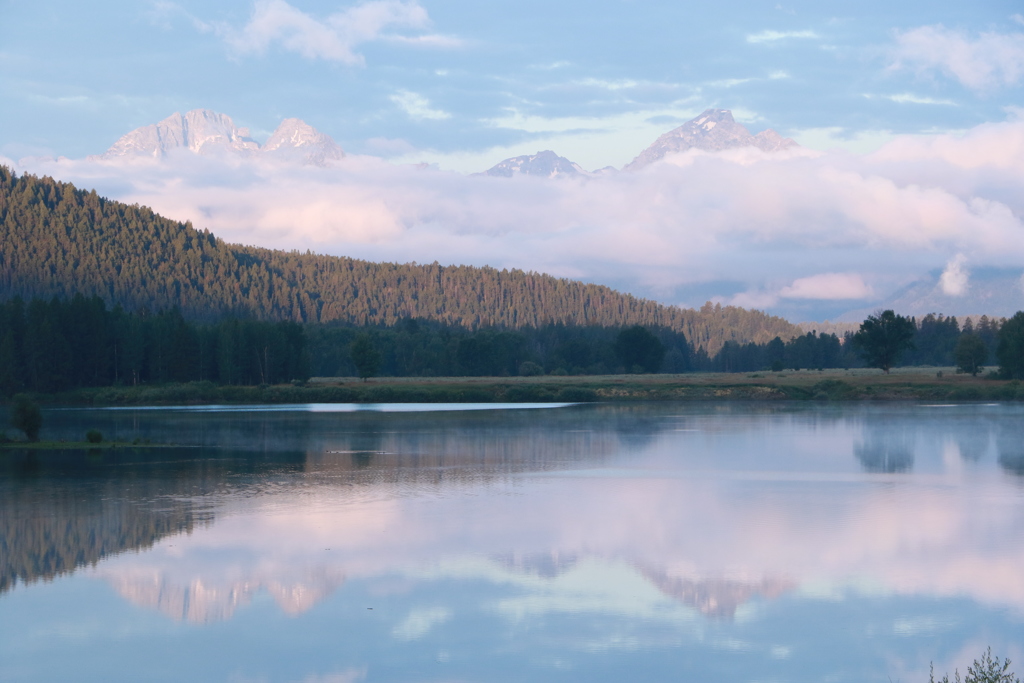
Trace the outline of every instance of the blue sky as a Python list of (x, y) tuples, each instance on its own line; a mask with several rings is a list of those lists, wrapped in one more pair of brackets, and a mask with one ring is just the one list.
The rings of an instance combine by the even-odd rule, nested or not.
[[(1011, 312), (1024, 306), (1024, 10), (1014, 2), (577, 2), (426, 0), (237, 0), (214, 2), (156, 0), (93, 3), (0, 1), (0, 161), (21, 171), (46, 173), (212, 230), (229, 241), (374, 259), (519, 268), (596, 282), (668, 303), (699, 307), (707, 300), (767, 310), (797, 320), (820, 320), (871, 309), (896, 300), (950, 314)], [(133, 129), (197, 107), (223, 112), (262, 142), (287, 117), (298, 117), (332, 136), (349, 155), (325, 169), (272, 167), (211, 158), (170, 158), (147, 164), (88, 160)], [(798, 141), (800, 149), (766, 155), (748, 151), (679, 154), (638, 173), (619, 173), (576, 181), (527, 178), (488, 180), (470, 175), (509, 157), (551, 149), (590, 170), (626, 164), (661, 134), (712, 107), (728, 109), (754, 132), (770, 127)]]
[[(4, 0), (0, 39), (0, 152), (12, 158), (41, 153), (77, 157), (100, 152), (126, 131), (161, 119), (173, 112), (205, 107), (229, 114), (259, 139), (268, 136), (281, 118), (296, 116), (332, 135), (347, 151), (402, 158), (420, 158), (463, 171), (483, 170), (507, 152), (534, 151), (539, 141), (589, 168), (624, 164), (658, 135), (711, 106), (731, 109), (754, 130), (771, 127), (812, 147), (840, 145), (864, 151), (893, 134), (962, 129), (1007, 117), (1004, 108), (1021, 102), (1021, 82), (971, 87), (933, 65), (898, 64), (899, 36), (920, 27), (940, 25), (976, 42), (985, 33), (1011, 34), (1022, 31), (1019, 2), (676, 2), (628, 1), (578, 2), (426, 0), (416, 3), (377, 3), (377, 17), (354, 16), (352, 3), (297, 0), (291, 3), (130, 1), (93, 3)], [(261, 14), (279, 22), (259, 39), (245, 29)], [(309, 20), (305, 28), (287, 22), (302, 14)]]

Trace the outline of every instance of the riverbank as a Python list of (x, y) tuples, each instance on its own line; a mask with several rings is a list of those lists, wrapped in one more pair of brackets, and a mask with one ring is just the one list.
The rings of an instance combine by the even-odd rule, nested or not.
[(43, 404), (108, 406), (143, 405), (330, 403), (408, 403), (656, 401), (672, 400), (763, 401), (786, 400), (846, 401), (923, 400), (939, 401), (1024, 400), (1024, 385), (1016, 381), (997, 380), (954, 373), (953, 368), (914, 368), (898, 368), (888, 375), (872, 369), (738, 373), (714, 373), (584, 376), (373, 378), (365, 381), (354, 378), (314, 378), (307, 382), (265, 386), (219, 386), (209, 382), (96, 388), (36, 397)]

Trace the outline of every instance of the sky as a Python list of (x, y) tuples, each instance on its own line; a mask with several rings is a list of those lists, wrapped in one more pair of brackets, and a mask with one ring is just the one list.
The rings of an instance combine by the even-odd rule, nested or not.
[[(1024, 272), (1021, 186), (1024, 182), (1024, 8), (1013, 2), (602, 2), (419, 0), (316, 1), (306, 0), (35, 2), (0, 0), (0, 160), (23, 172), (48, 173), (120, 199), (141, 202), (234, 241), (376, 259), (515, 267), (599, 282), (668, 303), (697, 307), (707, 300), (758, 307), (796, 320), (834, 318), (849, 310), (869, 309), (923, 278), (941, 290), (943, 306), (977, 314), (985, 304), (984, 273), (999, 272), (1001, 287)], [(223, 112), (263, 142), (283, 118), (298, 117), (333, 137), (349, 156), (330, 169), (274, 169), (210, 160), (171, 159), (156, 168), (88, 161), (135, 128), (196, 107)], [(626, 164), (660, 135), (711, 107), (728, 109), (754, 133), (770, 127), (800, 143), (799, 151), (771, 156), (743, 153), (681, 155), (638, 174), (614, 174), (581, 182), (483, 179), (471, 176), (508, 157), (551, 149), (590, 170)]]

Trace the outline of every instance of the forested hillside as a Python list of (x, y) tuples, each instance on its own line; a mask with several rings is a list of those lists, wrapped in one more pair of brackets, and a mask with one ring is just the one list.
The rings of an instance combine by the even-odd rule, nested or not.
[(338, 322), (390, 326), (404, 319), (415, 318), (468, 328), (538, 328), (552, 324), (617, 327), (637, 324), (682, 332), (692, 347), (714, 356), (726, 341), (766, 343), (777, 336), (786, 340), (801, 332), (787, 321), (760, 312), (708, 304), (699, 310), (681, 309), (619, 293), (607, 287), (516, 270), (454, 266), (376, 263), (346, 258), (257, 248), (225, 243), (206, 231), (161, 217), (148, 208), (111, 201), (50, 178), (20, 175), (0, 166), (0, 299), (43, 297), (99, 296), (110, 306), (119, 305), (130, 311), (180, 309), (186, 318), (210, 322), (229, 316), (301, 322)]

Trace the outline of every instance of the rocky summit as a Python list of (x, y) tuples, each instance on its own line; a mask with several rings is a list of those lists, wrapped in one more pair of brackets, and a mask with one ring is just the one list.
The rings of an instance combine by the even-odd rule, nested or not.
[(719, 109), (708, 109), (695, 118), (661, 136), (622, 170), (631, 171), (638, 170), (658, 161), (671, 154), (680, 153), (692, 149), (714, 152), (735, 148), (754, 147), (767, 152), (774, 152), (798, 145), (794, 140), (783, 137), (770, 128), (755, 135), (745, 127), (735, 121), (731, 111)]
[(343, 150), (332, 138), (297, 118), (284, 119), (260, 150), (265, 153), (281, 155), (310, 164), (323, 165), (328, 161), (344, 158)]
[(196, 154), (207, 155), (229, 154), (254, 157), (264, 156), (309, 164), (321, 165), (344, 156), (343, 150), (327, 135), (298, 119), (292, 118), (284, 120), (263, 146), (252, 138), (247, 128), (237, 127), (229, 116), (204, 109), (196, 109), (183, 114), (176, 113), (159, 122), (133, 130), (116, 141), (100, 158), (107, 159), (130, 157), (144, 157), (163, 158), (175, 150), (186, 149)]
[(550, 178), (583, 175), (587, 173), (577, 164), (546, 149), (534, 155), (524, 155), (506, 159), (482, 174), (497, 177), (512, 177), (518, 175), (529, 175)]

